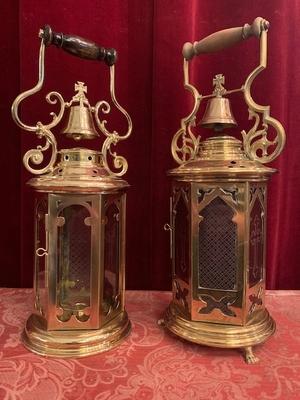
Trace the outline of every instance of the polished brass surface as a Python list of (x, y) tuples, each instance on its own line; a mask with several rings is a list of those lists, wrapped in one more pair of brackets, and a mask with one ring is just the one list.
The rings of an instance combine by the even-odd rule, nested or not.
[(205, 345), (214, 347), (233, 348), (241, 348), (256, 345), (265, 341), (275, 332), (276, 326), (274, 321), (266, 309), (256, 314), (256, 316), (250, 323), (240, 326), (226, 325), (214, 323), (201, 322), (188, 320), (176, 304), (171, 303), (166, 311), (164, 319), (164, 323), (167, 329), (186, 340)]
[[(241, 88), (229, 90), (224, 88), (225, 77), (219, 73), (214, 79), (214, 92), (207, 95), (200, 95), (198, 91), (189, 81), (189, 60), (198, 53), (212, 52), (242, 40), (245, 26), (218, 32), (198, 42), (184, 46), (184, 87), (192, 93), (194, 100), (193, 110), (187, 117), (182, 119), (180, 128), (173, 137), (171, 148), (173, 158), (180, 166), (167, 172), (172, 178), (172, 192), (170, 200), (170, 221), (164, 227), (170, 234), (170, 253), (172, 261), (172, 281), (173, 297), (164, 317), (164, 324), (167, 329), (186, 340), (210, 346), (229, 348), (243, 348), (246, 363), (254, 363), (258, 361), (253, 352), (253, 346), (263, 342), (275, 332), (275, 323), (265, 308), (267, 181), (276, 170), (264, 165), (278, 156), (284, 147), (285, 133), (282, 124), (270, 116), (270, 107), (256, 104), (251, 96), (251, 86), (258, 73), (266, 67), (266, 43), (269, 24), (263, 18), (256, 18), (251, 27), (247, 24), (247, 31), (260, 39), (260, 64), (247, 78)], [(249, 110), (249, 117), (255, 119), (254, 125), (248, 132), (242, 131), (242, 141), (230, 136), (230, 129), (226, 130), (227, 135), (220, 133), (224, 128), (234, 126), (236, 122), (232, 114), (227, 96), (234, 93), (242, 93)], [(208, 103), (201, 125), (214, 130), (216, 135), (203, 141), (193, 132), (200, 103), (206, 99)], [(274, 139), (268, 139), (268, 126), (275, 129)]]
[(72, 99), (67, 107), (70, 108), (69, 113), (67, 124), (62, 133), (71, 138), (75, 140), (86, 139), (93, 139), (99, 136), (95, 128), (93, 119), (92, 114), (92, 109), (85, 95), (87, 88), (83, 82), (79, 82), (74, 86), (77, 93)]
[[(25, 167), (35, 175), (28, 183), (36, 191), (35, 218), (35, 270), (34, 274), (35, 312), (28, 319), (22, 337), (24, 345), (33, 352), (47, 356), (70, 357), (82, 357), (108, 350), (116, 346), (130, 331), (130, 324), (125, 308), (125, 247), (126, 191), (129, 185), (121, 176), (127, 171), (128, 165), (126, 159), (112, 150), (117, 143), (128, 138), (133, 130), (130, 116), (118, 103), (115, 93), (115, 67), (110, 62), (110, 92), (112, 104), (124, 115), (128, 124), (127, 131), (123, 134), (106, 129), (106, 119), (100, 118), (100, 113), (108, 114), (112, 106), (105, 100), (98, 101), (93, 108), (86, 97), (87, 88), (83, 82), (76, 82), (75, 87), (75, 94), (69, 103), (57, 92), (50, 92), (45, 99), (51, 104), (60, 103), (60, 110), (58, 114), (52, 113), (52, 121), (48, 124), (38, 123), (34, 126), (25, 125), (19, 118), (19, 105), (25, 99), (41, 90), (44, 80), (44, 65), (45, 39), (42, 35), (39, 59), (39, 78), (36, 86), (18, 96), (12, 106), (12, 115), (18, 126), (27, 131), (35, 133), (39, 139), (45, 139), (45, 144), (26, 152), (23, 159)], [(56, 139), (51, 130), (60, 123), (66, 110), (68, 123), (61, 133), (74, 140), (100, 138), (98, 130), (104, 135), (101, 152), (81, 147), (58, 150)], [(44, 161), (44, 152), (50, 149), (51, 153)], [(75, 50), (81, 54), (81, 49), (76, 48), (76, 40), (74, 41)], [(94, 44), (88, 44), (94, 50)]]
[[(240, 88), (229, 90), (225, 89), (222, 85), (223, 75), (219, 74), (214, 78), (214, 82), (219, 79), (216, 90), (211, 94), (203, 95), (189, 82), (189, 63), (190, 57), (183, 59), (184, 88), (192, 93), (194, 104), (193, 109), (189, 115), (181, 120), (181, 127), (174, 135), (171, 146), (171, 152), (174, 159), (179, 165), (193, 159), (198, 152), (200, 139), (192, 130), (196, 123), (196, 117), (200, 104), (203, 99), (220, 97), (220, 93), (223, 96), (238, 92), (242, 92), (249, 111), (249, 119), (254, 119), (254, 125), (247, 133), (244, 129), (241, 133), (243, 140), (243, 146), (246, 154), (249, 159), (263, 163), (267, 163), (273, 161), (282, 151), (285, 144), (286, 138), (284, 129), (280, 122), (270, 115), (270, 106), (266, 106), (260, 105), (253, 100), (251, 93), (251, 88), (254, 81), (260, 72), (266, 68), (267, 64), (267, 34), (269, 27), (269, 22), (257, 16), (250, 28), (259, 39), (260, 45), (260, 52), (259, 65), (249, 74), (244, 83)], [(215, 48), (222, 48), (222, 32), (217, 33), (221, 35)], [(269, 126), (275, 130), (275, 138), (273, 133), (269, 135)]]
[[(253, 355), (252, 346), (265, 340), (275, 331), (275, 325), (264, 306), (265, 274), (265, 245), (263, 245), (262, 266), (263, 273), (254, 285), (250, 286), (248, 271), (250, 260), (250, 244), (256, 240), (265, 241), (266, 230), (265, 226), (266, 204), (266, 182), (275, 171), (257, 161), (250, 160), (242, 148), (242, 142), (230, 136), (214, 136), (200, 143), (197, 155), (194, 159), (181, 164), (178, 168), (169, 171), (169, 175), (173, 177), (173, 189), (170, 207), (171, 211), (170, 222), (167, 227), (171, 236), (171, 255), (173, 266), (173, 301), (165, 315), (165, 324), (168, 329), (182, 337), (200, 344), (223, 347), (245, 347), (245, 359), (249, 364), (259, 360)], [(236, 270), (235, 285), (230, 290), (216, 287), (201, 287), (198, 282), (199, 264), (204, 255), (200, 247), (199, 236), (204, 219), (203, 214), (214, 201), (224, 202), (224, 210), (232, 210), (232, 223), (236, 230), (235, 266)], [(182, 226), (176, 227), (177, 206), (180, 198), (184, 198), (188, 213), (190, 245), (190, 274), (185, 282), (176, 270), (176, 229), (182, 229)], [(204, 231), (216, 263), (218, 258), (214, 255), (223, 236), (210, 237), (207, 226)], [(258, 203), (260, 208), (261, 221), (255, 230), (249, 230), (252, 219), (252, 211)], [(217, 264), (215, 271), (209, 267), (209, 274), (219, 274), (221, 266)], [(229, 222), (219, 227), (228, 236)], [(217, 281), (216, 275), (213, 275), (213, 280)]]
[(117, 316), (101, 329), (95, 330), (90, 330), (72, 331), (68, 330), (52, 331), (47, 330), (44, 319), (34, 314), (27, 320), (25, 328), (22, 334), (22, 341), (26, 348), (37, 354), (53, 357), (83, 357), (103, 352), (111, 349), (118, 345), (121, 341), (127, 337), (131, 329), (131, 325), (125, 310)]
[(220, 97), (216, 97), (209, 100), (207, 104), (206, 110), (200, 125), (205, 128), (212, 129), (217, 132), (233, 127), (237, 125), (232, 113), (230, 103), (228, 98)]
[[(94, 115), (95, 121), (98, 128), (106, 138), (103, 143), (101, 151), (104, 165), (111, 175), (117, 176), (121, 176), (126, 173), (128, 166), (127, 160), (112, 150), (112, 146), (115, 146), (118, 142), (126, 139), (130, 136), (132, 129), (132, 122), (130, 117), (126, 110), (118, 103), (115, 93), (115, 65), (110, 65), (110, 94), (113, 105), (123, 114), (126, 119), (128, 124), (128, 128), (126, 133), (122, 135), (115, 131), (110, 132), (106, 127), (107, 120), (99, 118), (99, 113), (108, 114), (111, 109), (110, 104), (104, 100), (98, 101), (94, 108), (90, 106), (88, 100), (85, 95), (87, 88), (83, 82), (77, 82), (74, 87), (77, 93), (69, 103), (65, 102), (61, 94), (57, 92), (51, 92), (47, 94), (46, 101), (51, 104), (55, 104), (59, 101), (60, 109), (58, 114), (51, 112), (52, 120), (50, 123), (46, 124), (39, 122), (35, 125), (30, 126), (21, 121), (19, 114), (19, 106), (25, 99), (40, 91), (44, 83), (45, 69), (44, 61), (45, 55), (45, 48), (44, 39), (42, 38), (40, 47), (39, 58), (39, 75), (37, 84), (31, 89), (24, 92), (17, 96), (12, 105), (12, 116), (16, 124), (21, 128), (27, 131), (35, 133), (39, 139), (45, 139), (44, 146), (39, 145), (36, 149), (32, 149), (26, 152), (23, 158), (23, 163), (27, 170), (33, 174), (39, 175), (52, 172), (57, 160), (57, 141), (51, 129), (58, 125), (62, 119), (66, 108), (71, 108), (71, 121), (69, 117), (70, 124), (66, 127), (68, 135), (76, 140), (83, 138), (99, 136), (94, 127), (94, 123), (91, 117), (91, 113)], [(44, 153), (51, 147), (52, 151), (48, 163), (44, 167), (36, 168), (36, 165), (41, 165), (44, 160)], [(117, 171), (112, 169), (108, 160), (112, 156), (113, 166)], [(75, 104), (79, 101), (79, 106)]]
[(233, 116), (229, 100), (230, 99), (222, 97), (226, 92), (226, 90), (223, 85), (225, 83), (225, 79), (223, 75), (219, 74), (214, 78), (213, 83), (215, 87), (213, 93), (215, 96), (208, 101), (204, 115), (200, 124), (202, 127), (215, 130), (216, 132), (220, 132), (224, 129), (236, 126), (237, 124), (235, 119)]
[(38, 177), (33, 178), (27, 183), (32, 186), (37, 190), (42, 191), (66, 192), (95, 193), (120, 189), (128, 187), (128, 183), (122, 179), (110, 173), (104, 166), (103, 156), (100, 152), (83, 148), (74, 148), (70, 149), (64, 149), (59, 151), (60, 159), (52, 172)]
[(230, 136), (216, 136), (199, 143), (197, 156), (187, 162), (183, 163), (178, 167), (169, 171), (168, 174), (182, 181), (210, 181), (215, 179), (233, 182), (242, 179), (250, 179), (256, 181), (266, 180), (272, 174), (277, 170), (265, 166), (258, 161), (250, 160), (243, 150), (241, 141)]

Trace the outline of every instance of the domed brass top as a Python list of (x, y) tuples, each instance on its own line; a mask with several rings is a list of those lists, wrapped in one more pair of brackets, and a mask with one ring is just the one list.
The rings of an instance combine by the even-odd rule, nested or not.
[(126, 181), (111, 174), (104, 166), (102, 153), (98, 151), (82, 148), (72, 148), (59, 151), (60, 159), (58, 163), (50, 173), (32, 179), (27, 183), (40, 191), (69, 192), (88, 192), (111, 191), (129, 186)]
[(206, 180), (226, 179), (233, 180), (240, 180), (244, 179), (257, 180), (268, 179), (266, 178), (277, 170), (264, 166), (260, 162), (249, 159), (243, 150), (241, 141), (231, 136), (216, 136), (208, 139), (200, 143), (198, 152), (195, 158), (182, 164), (177, 168), (169, 171), (167, 175), (177, 176), (184, 180), (193, 180), (197, 179)]

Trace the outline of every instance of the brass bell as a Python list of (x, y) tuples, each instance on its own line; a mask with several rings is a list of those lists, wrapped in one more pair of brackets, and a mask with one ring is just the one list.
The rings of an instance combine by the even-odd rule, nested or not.
[(221, 131), (226, 128), (237, 126), (236, 120), (233, 116), (230, 104), (229, 99), (221, 96), (227, 92), (223, 85), (225, 83), (225, 79), (223, 75), (219, 74), (213, 79), (213, 83), (215, 87), (214, 92), (215, 97), (211, 98), (208, 102), (203, 118), (200, 124), (202, 126), (205, 128), (209, 128), (215, 131)]
[(205, 128), (210, 128), (216, 131), (222, 131), (223, 129), (233, 127), (237, 125), (236, 121), (232, 113), (230, 103), (228, 98), (220, 97), (214, 97), (208, 101), (206, 109), (202, 120), (200, 125)]
[(94, 122), (90, 105), (85, 95), (87, 90), (83, 82), (78, 82), (75, 85), (75, 89), (78, 93), (73, 98), (70, 104), (69, 103), (70, 109), (68, 119), (66, 126), (62, 132), (64, 134), (68, 137), (78, 141), (78, 140), (83, 139), (93, 139), (99, 136), (99, 135), (95, 128)]

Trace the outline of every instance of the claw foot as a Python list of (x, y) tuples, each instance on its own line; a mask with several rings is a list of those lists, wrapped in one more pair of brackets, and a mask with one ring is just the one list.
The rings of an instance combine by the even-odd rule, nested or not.
[(244, 354), (245, 360), (247, 364), (254, 364), (258, 362), (259, 360), (259, 358), (255, 356), (252, 350), (252, 349), (251, 345), (250, 347), (245, 347), (244, 350)]

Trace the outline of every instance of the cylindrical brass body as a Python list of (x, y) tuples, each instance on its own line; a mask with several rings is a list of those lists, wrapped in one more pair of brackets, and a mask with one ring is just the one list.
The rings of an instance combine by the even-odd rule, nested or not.
[(266, 182), (274, 170), (248, 158), (243, 151), (241, 142), (229, 136), (211, 138), (202, 142), (199, 153), (196, 158), (169, 172), (173, 179), (172, 187), (170, 233), (171, 239), (173, 299), (165, 315), (165, 324), (168, 329), (187, 340), (207, 345), (221, 347), (246, 347), (262, 342), (275, 331), (275, 324), (265, 308), (265, 263), (266, 233)]
[(112, 348), (130, 332), (130, 323), (124, 307), (125, 271), (125, 225), (126, 189), (128, 185), (124, 180), (111, 176), (103, 166), (101, 153), (92, 150), (76, 148), (61, 151), (61, 160), (51, 173), (30, 180), (29, 184), (36, 190), (35, 269), (35, 313), (28, 319), (23, 335), (23, 342), (28, 348), (37, 353), (50, 356), (83, 356), (100, 352)]

